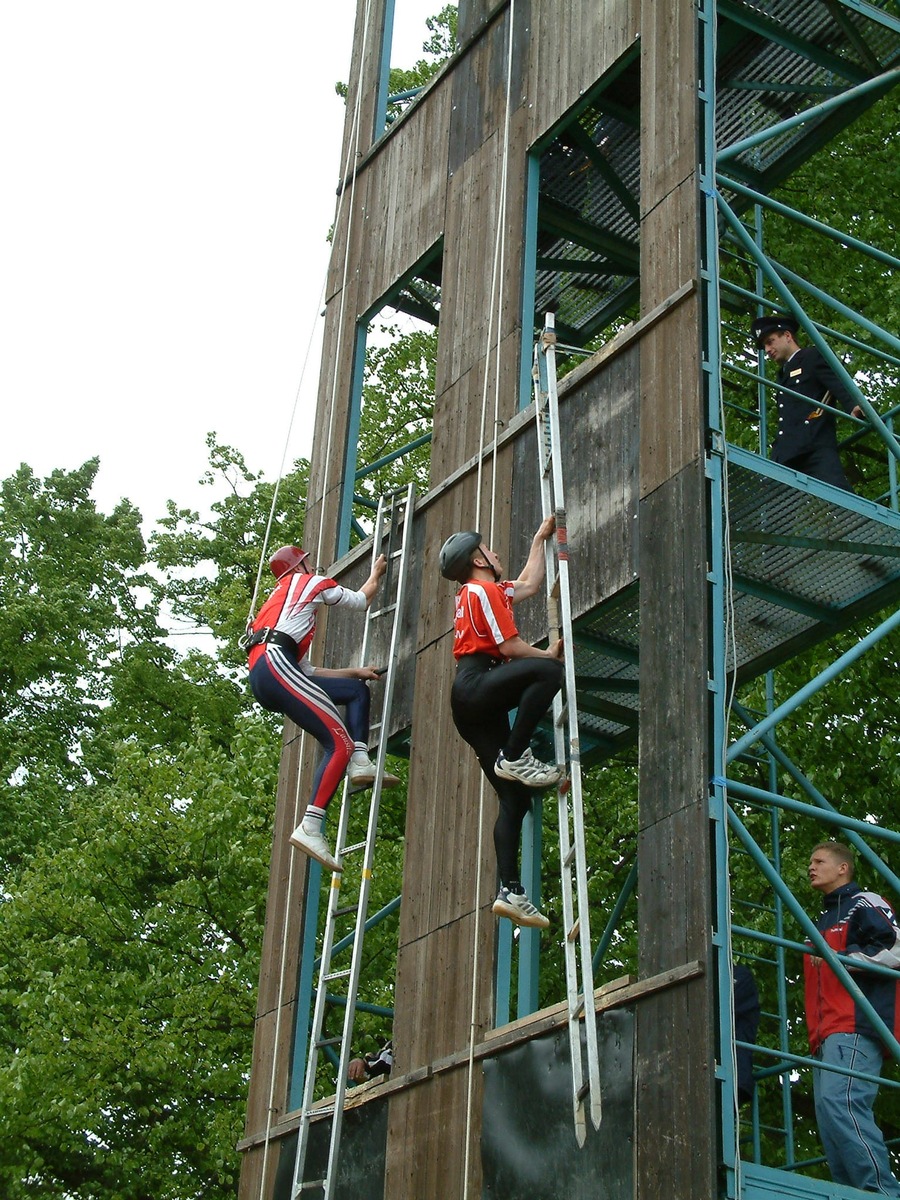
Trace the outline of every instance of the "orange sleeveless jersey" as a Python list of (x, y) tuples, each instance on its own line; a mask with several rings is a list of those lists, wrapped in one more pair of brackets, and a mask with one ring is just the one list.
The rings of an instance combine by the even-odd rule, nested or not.
[(484, 653), (499, 659), (504, 659), (498, 648), (501, 643), (518, 635), (512, 612), (513, 584), (508, 581), (498, 583), (482, 581), (470, 581), (462, 587), (456, 598), (455, 617), (455, 634), (453, 652), (456, 658), (475, 653)]

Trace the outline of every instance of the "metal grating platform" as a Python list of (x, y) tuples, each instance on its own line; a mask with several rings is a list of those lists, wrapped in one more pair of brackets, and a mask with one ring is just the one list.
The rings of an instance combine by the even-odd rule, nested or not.
[[(738, 449), (729, 446), (727, 470), (728, 522), (732, 602), (727, 664), (745, 682), (841, 630), (851, 628), (862, 618), (900, 603), (900, 514)], [(636, 740), (638, 727), (639, 593), (637, 585), (576, 622), (576, 668), (579, 684), (578, 697), (585, 758), (601, 758)]]
[[(535, 290), (536, 328), (549, 308), (557, 312), (557, 330), (564, 339), (583, 346), (636, 301), (639, 267), (640, 82), (638, 57), (634, 54), (571, 116), (542, 155)], [(813, 0), (718, 0), (718, 61), (716, 91), (716, 142), (720, 152), (900, 65), (900, 32), (895, 7), (886, 3), (861, 6)], [(741, 151), (728, 165), (730, 175), (762, 192), (772, 189), (883, 94), (889, 84)], [(747, 202), (734, 195), (739, 210)]]

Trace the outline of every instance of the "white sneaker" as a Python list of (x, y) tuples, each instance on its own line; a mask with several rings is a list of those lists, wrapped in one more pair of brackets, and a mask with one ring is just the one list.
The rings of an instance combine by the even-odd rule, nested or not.
[[(351, 792), (356, 792), (373, 786), (377, 776), (376, 765), (366, 756), (362, 759), (355, 762), (351, 759), (347, 772)], [(382, 776), (382, 788), (389, 788), (399, 786), (400, 778), (386, 772)]]
[(342, 864), (332, 856), (328, 842), (321, 832), (312, 833), (305, 829), (302, 822), (290, 836), (289, 840), (292, 845), (333, 872), (342, 872)]
[(507, 917), (517, 925), (536, 928), (547, 928), (550, 922), (529, 900), (524, 892), (520, 893), (512, 892), (509, 888), (501, 887), (492, 906), (492, 911), (495, 915)]
[(531, 788), (548, 788), (559, 783), (562, 777), (562, 772), (558, 766), (544, 763), (534, 757), (530, 748), (526, 748), (521, 757), (514, 760), (508, 760), (500, 752), (494, 767), (495, 774), (501, 778), (520, 782)]

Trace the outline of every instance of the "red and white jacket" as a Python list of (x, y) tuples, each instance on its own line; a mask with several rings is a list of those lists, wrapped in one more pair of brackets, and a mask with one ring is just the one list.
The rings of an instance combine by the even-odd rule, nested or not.
[[(345, 588), (332, 579), (318, 575), (292, 573), (282, 578), (262, 607), (253, 624), (253, 632), (266, 628), (273, 629), (293, 639), (298, 644), (298, 663), (306, 657), (315, 632), (318, 606), (322, 604), (343, 606), (358, 609), (365, 609), (367, 602), (365, 593)], [(267, 647), (261, 644), (250, 649), (248, 662), (251, 671)]]
[[(895, 969), (900, 968), (900, 929), (891, 906), (878, 894), (864, 891), (853, 882), (841, 886), (825, 896), (825, 909), (816, 924), (828, 945), (841, 955)], [(858, 1033), (874, 1038), (878, 1036), (868, 1019), (828, 965), (804, 956), (806, 1015), (810, 1048), (814, 1054), (827, 1036), (836, 1033)], [(900, 974), (896, 979), (863, 970), (854, 972), (851, 965), (850, 970), (854, 980), (891, 1032), (900, 1038)]]

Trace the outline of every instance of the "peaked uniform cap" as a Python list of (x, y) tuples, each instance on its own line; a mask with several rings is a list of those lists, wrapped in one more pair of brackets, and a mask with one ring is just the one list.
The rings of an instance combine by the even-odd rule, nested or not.
[(752, 332), (757, 346), (761, 348), (766, 337), (772, 333), (790, 331), (795, 337), (799, 329), (799, 323), (792, 317), (777, 315), (758, 317), (752, 324)]

